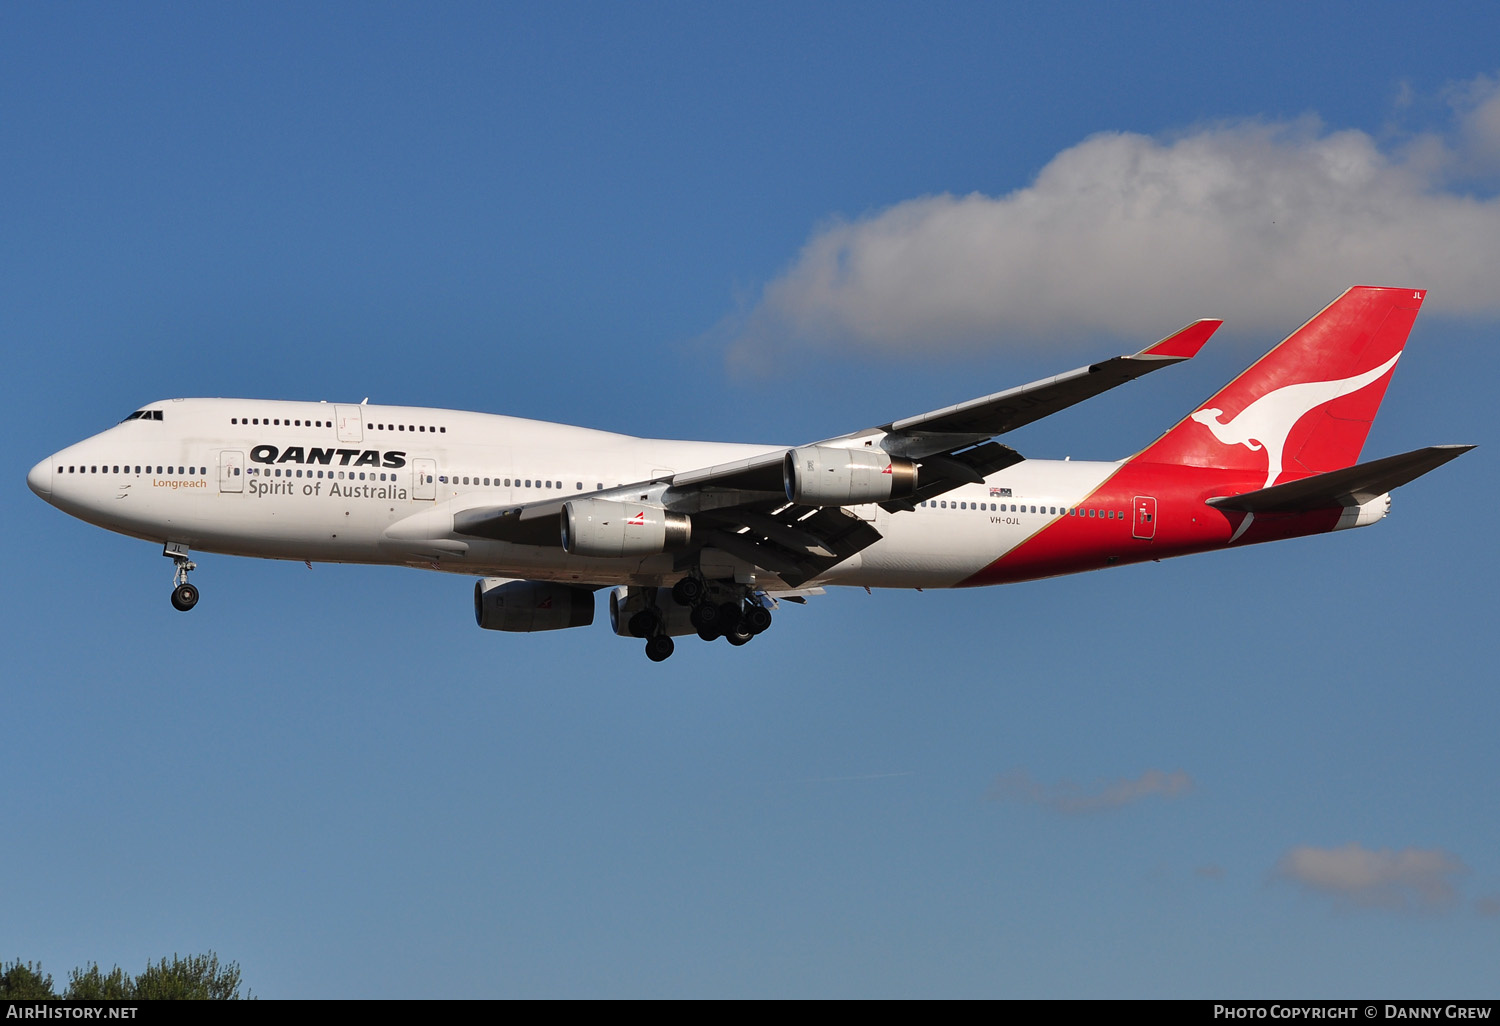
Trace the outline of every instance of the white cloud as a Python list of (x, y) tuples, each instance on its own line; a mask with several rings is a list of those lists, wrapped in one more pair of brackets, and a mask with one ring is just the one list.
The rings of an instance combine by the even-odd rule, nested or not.
[(1457, 158), (1468, 172), (1478, 174), (1490, 173), (1500, 169), (1500, 82), (1489, 76), (1482, 76), (1454, 88), (1451, 101), (1458, 119), (1460, 136)]
[(852, 220), (836, 220), (813, 232), (789, 268), (765, 287), (757, 303), (725, 325), (734, 358), (749, 363), (807, 342), (888, 353), (993, 344), (1000, 340), (1059, 340), (1101, 330), (1151, 341), (1197, 316), (1225, 316), (1231, 330), (1285, 333), (1353, 284), (1407, 285), (1432, 289), (1430, 305), (1452, 313), (1500, 317), (1500, 197), (1476, 198), (1444, 184), (1480, 169), (1500, 170), (1500, 85), (1484, 76), (1449, 91), (1454, 122), (1445, 135), (1418, 136), (1385, 146), (1361, 130), (1330, 131), (1313, 118), (1287, 123), (1247, 122), (1205, 128), (1170, 139), (1125, 132), (1097, 134), (1056, 155), (1027, 187), (1000, 196), (943, 194), (913, 198)]
[(1469, 871), (1456, 856), (1438, 849), (1369, 850), (1354, 842), (1339, 848), (1297, 847), (1287, 852), (1276, 866), (1276, 874), (1311, 890), (1332, 896), (1343, 905), (1405, 909), (1436, 909), (1451, 905), (1456, 899), (1455, 879)]
[(987, 794), (988, 799), (999, 801), (1013, 801), (1037, 805), (1066, 813), (1088, 813), (1121, 807), (1154, 795), (1177, 797), (1193, 789), (1193, 781), (1189, 775), (1180, 770), (1169, 773), (1154, 769), (1147, 770), (1139, 778), (1100, 782), (1088, 791), (1067, 780), (1048, 786), (1035, 780), (1023, 769), (1019, 768), (998, 776)]

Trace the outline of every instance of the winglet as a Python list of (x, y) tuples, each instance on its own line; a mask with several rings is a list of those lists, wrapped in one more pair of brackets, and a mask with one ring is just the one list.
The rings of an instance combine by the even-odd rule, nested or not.
[(1200, 319), (1137, 354), (1143, 356), (1163, 357), (1186, 360), (1194, 357), (1211, 336), (1224, 322), (1220, 319)]

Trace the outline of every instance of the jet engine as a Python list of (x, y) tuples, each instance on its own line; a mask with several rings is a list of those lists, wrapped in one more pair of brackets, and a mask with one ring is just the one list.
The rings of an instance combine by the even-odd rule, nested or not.
[(565, 503), (561, 520), (561, 545), (571, 555), (611, 557), (652, 555), (687, 546), (691, 535), (691, 519), (686, 515), (669, 512), (660, 507), (625, 503), (602, 499), (578, 499)]
[(535, 632), (592, 625), (595, 607), (592, 589), (539, 581), (519, 581), (500, 578), (485, 578), (475, 583), (475, 619), (480, 628), (512, 632)]
[(917, 463), (904, 458), (894, 457), (880, 450), (862, 448), (850, 449), (822, 446), (809, 446), (788, 451), (784, 459), (783, 474), (786, 497), (793, 502), (815, 505), (853, 505), (878, 502), (911, 496), (917, 488)]

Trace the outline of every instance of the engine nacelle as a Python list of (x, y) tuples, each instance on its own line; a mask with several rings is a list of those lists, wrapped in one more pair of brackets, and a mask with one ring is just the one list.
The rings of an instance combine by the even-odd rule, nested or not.
[(629, 504), (603, 499), (582, 499), (565, 502), (561, 522), (561, 545), (571, 555), (611, 557), (652, 555), (687, 546), (691, 535), (691, 519), (686, 515), (669, 512), (660, 507), (641, 504)]
[(609, 611), (611, 627), (616, 634), (623, 637), (635, 637), (629, 626), (631, 618), (648, 607), (654, 597), (656, 607), (660, 613), (663, 633), (672, 636), (682, 636), (696, 633), (697, 629), (690, 623), (691, 607), (676, 604), (671, 595), (670, 589), (660, 588), (620, 586), (612, 590), (609, 600)]
[(822, 446), (810, 446), (788, 451), (784, 459), (783, 474), (786, 497), (793, 502), (815, 505), (855, 505), (904, 498), (913, 494), (917, 486), (917, 465), (913, 461), (899, 457), (893, 457), (881, 450), (862, 448), (851, 449)]
[(507, 580), (502, 578), (485, 578), (475, 583), (475, 620), (483, 629), (513, 632), (535, 632), (585, 626), (593, 624), (595, 606), (592, 590), (552, 582)]

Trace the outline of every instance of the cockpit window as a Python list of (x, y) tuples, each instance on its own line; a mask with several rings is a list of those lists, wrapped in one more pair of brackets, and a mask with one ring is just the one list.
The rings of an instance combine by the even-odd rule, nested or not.
[(134, 412), (122, 420), (121, 423), (132, 420), (143, 419), (148, 420), (161, 421), (163, 418), (161, 410), (139, 410)]

